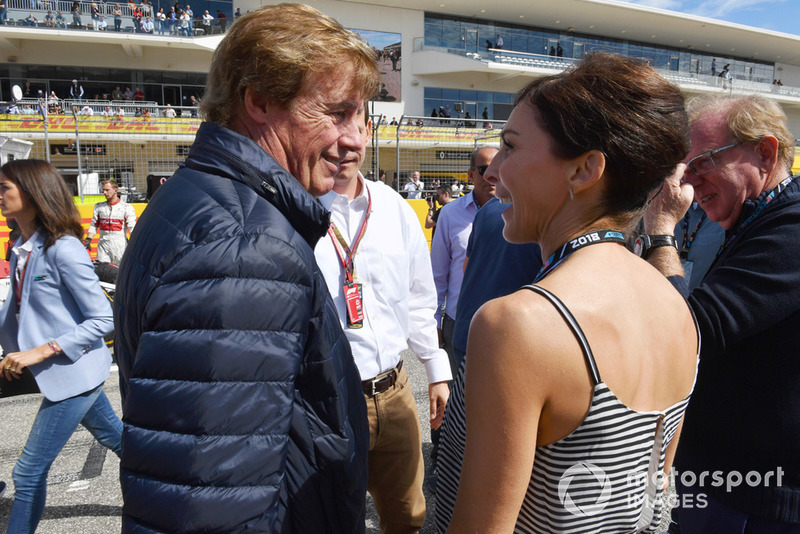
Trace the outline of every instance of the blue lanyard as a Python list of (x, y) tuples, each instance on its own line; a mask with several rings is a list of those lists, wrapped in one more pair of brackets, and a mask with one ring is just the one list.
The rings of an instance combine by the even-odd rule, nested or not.
[(579, 249), (590, 245), (607, 242), (615, 242), (625, 245), (626, 242), (623, 234), (617, 231), (604, 229), (590, 232), (589, 232), (567, 242), (560, 247), (546, 260), (535, 278), (534, 283), (538, 282), (545, 277), (572, 254)]

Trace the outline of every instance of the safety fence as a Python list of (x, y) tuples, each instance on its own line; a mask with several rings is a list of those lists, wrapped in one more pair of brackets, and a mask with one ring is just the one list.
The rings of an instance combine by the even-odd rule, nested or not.
[[(383, 155), (385, 146), (387, 157), (393, 149), (395, 160), (393, 185), (401, 192), (413, 173), (419, 171), (425, 194), (432, 194), (438, 185), (463, 191), (468, 181), (469, 160), (476, 148), (485, 145), (499, 147), (500, 133), (505, 122), (476, 119), (468, 116), (454, 117), (436, 117), (402, 116), (398, 126), (382, 126), (391, 130), (383, 132), (379, 136), (379, 145)], [(393, 132), (395, 139), (388, 139)]]

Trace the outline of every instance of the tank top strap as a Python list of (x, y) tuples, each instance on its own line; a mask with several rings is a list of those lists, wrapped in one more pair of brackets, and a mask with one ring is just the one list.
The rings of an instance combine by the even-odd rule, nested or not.
[(523, 286), (522, 288), (531, 290), (543, 296), (551, 302), (563, 318), (575, 336), (581, 348), (590, 371), (594, 385), (600, 384), (601, 380), (599, 373), (592, 351), (584, 334), (574, 317), (561, 300), (552, 293), (540, 286), (531, 284)]

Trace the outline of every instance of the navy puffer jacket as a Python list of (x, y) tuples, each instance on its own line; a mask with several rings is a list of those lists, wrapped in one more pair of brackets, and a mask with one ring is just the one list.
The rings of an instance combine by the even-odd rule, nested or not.
[(116, 353), (120, 369), (124, 422), (121, 481), (124, 500), (122, 532), (195, 532), (344, 533), (363, 532), (369, 434), (359, 376), (312, 250), (327, 228), (329, 215), (319, 203), (253, 141), (215, 124), (203, 123), (184, 167), (161, 187), (141, 217), (122, 261), (115, 304)]

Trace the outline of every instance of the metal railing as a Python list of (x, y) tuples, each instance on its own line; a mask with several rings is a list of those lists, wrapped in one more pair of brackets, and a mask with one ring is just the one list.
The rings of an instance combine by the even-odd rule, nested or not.
[[(161, 33), (159, 22), (155, 17), (161, 7), (167, 15), (172, 4), (166, 2), (162, 5), (159, 0), (152, 3), (130, 4), (126, 2), (92, 2), (82, 1), (78, 2), (79, 13), (73, 14), (74, 1), (64, 0), (7, 0), (7, 23), (22, 26), (31, 26), (47, 29), (64, 29), (81, 30), (94, 29), (95, 22), (92, 18), (92, 5), (96, 6), (99, 15), (103, 16), (107, 24), (106, 31), (115, 31), (114, 14), (118, 6), (123, 21), (119, 31), (141, 31), (134, 26), (134, 7), (139, 9), (143, 17), (150, 16), (154, 26), (151, 36), (167, 33), (178, 34), (182, 22), (178, 19), (173, 27), (165, 23), (170, 28)], [(202, 12), (194, 13), (192, 21), (194, 37), (209, 34), (224, 33), (229, 25), (228, 18), (215, 19), (211, 22), (210, 29), (202, 24)], [(60, 12), (64, 18), (63, 24), (55, 20), (51, 23), (44, 19), (49, 11), (55, 19)], [(32, 13), (37, 20), (36, 24), (30, 24), (25, 19)]]
[[(775, 84), (757, 80), (748, 79), (731, 72), (731, 81), (726, 81), (718, 75), (700, 72), (677, 71), (664, 68), (654, 67), (664, 78), (680, 86), (698, 86), (747, 93), (754, 93), (792, 97), (800, 97), (800, 88)], [(471, 51), (426, 45), (420, 43), (420, 50), (434, 50), (463, 57), (485, 63), (491, 62), (533, 69), (547, 70), (559, 72), (578, 62), (579, 59), (528, 53), (502, 49), (491, 49), (476, 51)]]

